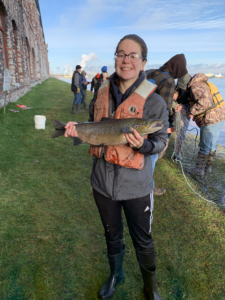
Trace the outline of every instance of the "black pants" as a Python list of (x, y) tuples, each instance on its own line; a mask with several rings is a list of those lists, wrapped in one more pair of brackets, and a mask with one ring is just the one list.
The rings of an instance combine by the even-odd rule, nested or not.
[(151, 265), (155, 262), (154, 248), (153, 241), (151, 235), (152, 209), (153, 211), (153, 195), (148, 195), (143, 197), (130, 200), (118, 201), (114, 201), (93, 190), (94, 197), (98, 208), (105, 231), (105, 235), (107, 244), (108, 254), (112, 254), (111, 255), (119, 253), (123, 250), (123, 233), (122, 210), (122, 206), (126, 217), (129, 230), (135, 249), (137, 253), (142, 253), (148, 255), (150, 260), (149, 263)]

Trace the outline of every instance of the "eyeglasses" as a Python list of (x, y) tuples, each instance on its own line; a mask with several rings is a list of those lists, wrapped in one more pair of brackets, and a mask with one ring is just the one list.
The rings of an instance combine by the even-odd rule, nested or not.
[(140, 54), (136, 53), (125, 54), (123, 53), (116, 53), (115, 56), (115, 60), (118, 61), (123, 61), (127, 55), (128, 57), (130, 62), (134, 63), (135, 61), (136, 63), (139, 58), (143, 59), (143, 58)]

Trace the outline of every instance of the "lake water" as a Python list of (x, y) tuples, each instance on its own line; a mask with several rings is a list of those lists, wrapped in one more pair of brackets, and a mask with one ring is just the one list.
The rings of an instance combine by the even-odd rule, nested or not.
[[(216, 85), (216, 86), (220, 92), (224, 100), (225, 100), (225, 79), (209, 79), (209, 81)], [(225, 147), (225, 124), (221, 130), (219, 137), (218, 143), (224, 147)], [(199, 130), (200, 129), (196, 126), (195, 122), (191, 121), (189, 127), (189, 129), (191, 129), (195, 127)], [(67, 82), (71, 84), (71, 79), (59, 79), (66, 82)], [(89, 84), (87, 89), (90, 90), (91, 84)], [(89, 81), (91, 81), (90, 79)]]

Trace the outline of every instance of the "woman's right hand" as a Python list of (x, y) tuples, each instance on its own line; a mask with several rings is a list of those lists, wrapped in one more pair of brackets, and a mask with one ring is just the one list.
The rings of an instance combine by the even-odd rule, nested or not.
[(78, 136), (77, 132), (76, 127), (75, 125), (79, 123), (75, 122), (71, 122), (73, 121), (69, 122), (68, 122), (65, 127), (66, 130), (64, 134), (65, 137), (69, 137), (73, 138)]

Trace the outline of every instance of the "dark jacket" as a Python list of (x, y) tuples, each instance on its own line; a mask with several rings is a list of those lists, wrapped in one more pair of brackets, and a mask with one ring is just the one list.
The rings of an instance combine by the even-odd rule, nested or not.
[(82, 77), (80, 73), (76, 70), (73, 75), (71, 85), (71, 90), (73, 91), (77, 91), (77, 88), (81, 88), (79, 89), (82, 90)]
[(99, 78), (98, 80), (95, 76), (92, 80), (91, 85), (91, 92), (92, 92), (94, 88), (94, 92), (97, 92), (97, 84), (99, 80)]
[[(101, 158), (95, 158), (94, 160), (91, 178), (91, 182), (93, 189), (94, 189), (103, 195), (113, 200), (127, 200), (142, 197), (150, 194), (153, 188), (152, 168), (150, 154), (160, 153), (164, 148), (166, 144), (168, 123), (168, 113), (166, 109), (165, 101), (160, 96), (153, 92), (146, 100), (143, 111), (143, 118), (148, 119), (158, 119), (163, 120), (164, 128), (153, 134), (149, 134), (147, 139), (145, 139), (143, 145), (139, 150), (134, 148), (134, 150), (144, 154), (144, 167), (140, 170), (122, 167), (115, 164), (108, 163), (104, 158), (104, 153)], [(114, 72), (110, 79), (110, 97), (112, 97), (114, 104), (114, 112), (120, 104), (128, 97), (132, 94), (145, 78), (145, 74), (141, 73), (137, 81), (122, 95), (119, 88), (115, 83), (116, 77), (117, 76)], [(94, 121), (94, 104), (97, 98), (97, 93), (92, 100), (89, 107), (89, 121)], [(109, 111), (109, 115), (112, 115), (113, 111)]]
[(96, 85), (96, 93), (100, 87), (103, 83), (106, 77), (108, 78), (107, 75), (108, 77), (108, 73), (106, 72), (102, 72), (100, 75), (99, 79)]
[(146, 78), (150, 81), (154, 83), (158, 86), (156, 90), (156, 93), (160, 95), (163, 98), (167, 105), (167, 109), (169, 109), (172, 107), (173, 97), (175, 90), (175, 83), (173, 77), (169, 74), (167, 70), (161, 69), (154, 69), (146, 71)]
[(167, 105), (167, 109), (170, 109), (172, 107), (173, 97), (175, 90), (175, 83), (174, 79), (176, 79), (182, 77), (188, 73), (187, 69), (186, 68), (186, 60), (184, 54), (179, 54), (174, 56), (161, 67), (158, 69), (147, 70), (145, 73), (146, 73), (146, 78), (154, 83), (158, 86), (156, 92), (158, 94), (164, 99)]
[(83, 84), (87, 82), (87, 81), (85, 76), (81, 76), (82, 80), (82, 90), (87, 90), (87, 85), (89, 84)]

